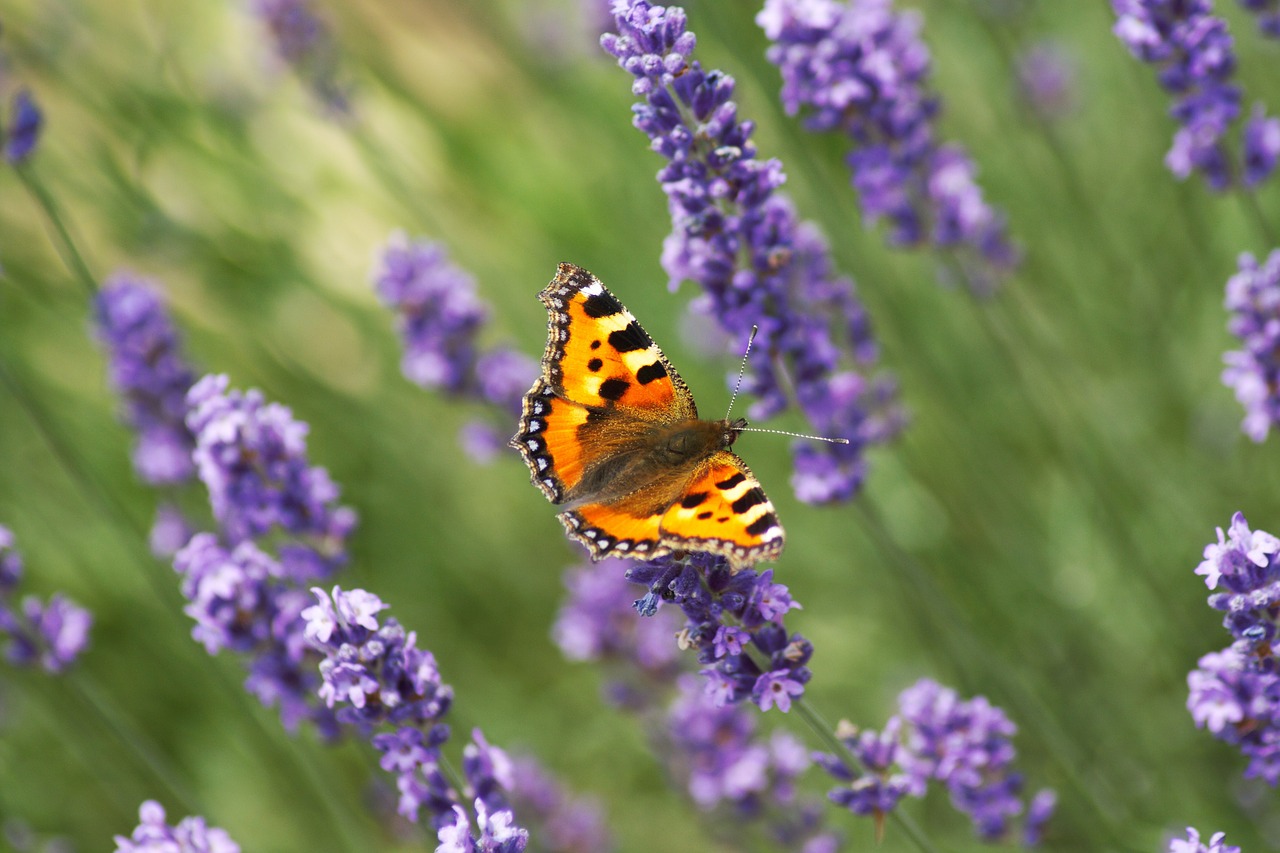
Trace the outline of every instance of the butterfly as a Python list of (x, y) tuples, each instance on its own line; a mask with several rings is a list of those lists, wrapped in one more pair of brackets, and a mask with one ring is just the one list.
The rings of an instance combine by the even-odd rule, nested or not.
[(611, 555), (647, 559), (682, 551), (706, 552), (726, 558), (734, 572), (759, 561), (778, 557), (785, 537), (772, 505), (745, 462), (729, 449), (747, 423), (744, 419), (701, 420), (689, 388), (629, 310), (589, 271), (562, 262), (555, 277), (538, 296), (549, 312), (548, 339), (538, 378), (524, 398), (518, 430), (509, 444), (521, 453), (532, 474), (532, 481), (560, 511), (558, 516), (569, 536), (585, 545), (594, 560)]

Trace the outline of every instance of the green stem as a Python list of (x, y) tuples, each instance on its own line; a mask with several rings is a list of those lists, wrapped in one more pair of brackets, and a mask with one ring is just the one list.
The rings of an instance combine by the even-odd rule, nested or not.
[(37, 177), (31, 167), (26, 165), (18, 165), (15, 170), (22, 183), (44, 213), (47, 224), (52, 233), (55, 248), (68, 270), (84, 287), (91, 298), (97, 294), (97, 280), (84, 260), (71, 236), (69, 227), (65, 221), (52, 195)]

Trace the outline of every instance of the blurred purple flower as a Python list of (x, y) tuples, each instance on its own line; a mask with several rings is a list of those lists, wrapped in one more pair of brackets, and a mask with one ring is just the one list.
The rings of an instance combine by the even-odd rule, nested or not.
[(1177, 98), (1169, 113), (1181, 124), (1164, 162), (1177, 178), (1184, 179), (1194, 171), (1200, 172), (1213, 190), (1223, 192), (1239, 182), (1250, 188), (1266, 178), (1274, 167), (1276, 156), (1267, 154), (1270, 139), (1280, 128), (1264, 117), (1261, 105), (1256, 107), (1250, 130), (1246, 130), (1242, 164), (1235, 163), (1224, 138), (1241, 114), (1241, 88), (1232, 81), (1235, 70), (1234, 44), (1224, 21), (1212, 14), (1212, 0), (1111, 0), (1117, 19), (1113, 31), (1137, 59), (1157, 66), (1160, 84)]
[[(1017, 729), (1002, 711), (980, 696), (963, 702), (954, 691), (925, 678), (899, 695), (899, 714), (891, 718), (882, 732), (860, 731), (843, 722), (837, 733), (861, 764), (861, 773), (849, 767), (841, 756), (819, 756), (820, 764), (845, 785), (830, 792), (830, 799), (858, 814), (880, 817), (892, 809), (903, 796), (924, 796), (929, 781), (940, 781), (948, 790), (953, 806), (970, 816), (977, 834), (986, 841), (1008, 838), (1012, 819), (1024, 811), (1021, 775), (1012, 769), (1015, 752), (1010, 740)], [(1037, 844), (1054, 809), (1057, 797), (1047, 789), (1034, 796), (1022, 833), (1027, 844)]]
[(533, 757), (521, 756), (512, 759), (510, 798), (515, 812), (526, 816), (531, 824), (539, 824), (538, 847), (548, 853), (607, 853), (616, 847), (604, 823), (599, 804), (592, 800), (574, 799)]
[(1046, 40), (1032, 45), (1017, 58), (1017, 77), (1020, 91), (1025, 101), (1037, 115), (1043, 119), (1051, 121), (1063, 118), (1075, 111), (1079, 104), (1078, 81), (1078, 62), (1062, 43)]
[(155, 486), (177, 485), (192, 480), (196, 471), (191, 457), (195, 441), (184, 421), (186, 410), (185, 397), (196, 377), (182, 353), (180, 337), (154, 284), (125, 273), (116, 273), (104, 283), (95, 300), (95, 323), (98, 337), (108, 353), (110, 382), (125, 401), (124, 420), (138, 434), (133, 455), (134, 468), (143, 481)]
[(1207, 845), (1202, 842), (1200, 834), (1195, 828), (1187, 827), (1186, 831), (1187, 835), (1186, 839), (1175, 838), (1171, 839), (1166, 849), (1167, 853), (1241, 853), (1241, 847), (1225, 844), (1225, 832), (1217, 832), (1212, 835)]
[(309, 0), (250, 0), (250, 9), (265, 27), (277, 54), (311, 90), (323, 106), (335, 117), (350, 117), (351, 109), (348, 89), (338, 80), (338, 52), (330, 31), (311, 9)]
[(1241, 350), (1228, 351), (1224, 356), (1226, 367), (1222, 374), (1222, 382), (1232, 389), (1245, 410), (1242, 429), (1253, 441), (1262, 442), (1280, 418), (1280, 328), (1280, 249), (1276, 249), (1261, 266), (1251, 253), (1241, 253), (1238, 263), (1238, 271), (1226, 284), (1225, 307), (1229, 313), (1228, 330), (1244, 344)]
[(43, 123), (43, 116), (33, 97), (27, 89), (20, 89), (14, 94), (11, 102), (8, 120), (3, 133), (4, 156), (7, 162), (13, 165), (19, 165), (29, 157), (36, 147)]
[[(477, 294), (474, 278), (449, 261), (442, 245), (423, 241), (410, 241), (403, 233), (395, 233), (381, 253), (373, 281), (382, 302), (394, 311), (405, 349), (401, 364), (405, 377), (424, 388), (467, 397), (496, 409), (504, 420), (520, 412), (522, 396), (535, 379), (539, 367), (532, 359), (506, 347), (482, 351), (476, 340), (490, 313)], [(460, 439), (471, 457), (482, 462), (494, 457), (496, 432), (479, 423), (467, 426)], [(505, 438), (499, 438), (495, 449), (505, 449)]]
[(760, 327), (756, 345), (768, 356), (750, 363), (743, 390), (757, 398), (749, 413), (754, 420), (771, 417), (791, 405), (782, 377), (786, 375), (804, 414), (821, 434), (849, 439), (850, 444), (805, 449), (803, 478), (823, 480), (823, 489), (802, 488), (805, 500), (845, 501), (857, 491), (863, 476), (862, 458), (866, 445), (892, 436), (901, 422), (895, 399), (874, 392), (892, 386), (863, 380), (841, 383), (840, 377), (856, 370), (870, 371), (877, 356), (865, 312), (854, 293), (852, 280), (835, 275), (824, 239), (814, 225), (798, 223), (791, 201), (777, 191), (786, 178), (778, 160), (760, 160), (750, 139), (754, 125), (738, 119), (733, 79), (719, 71), (706, 71), (689, 57), (696, 43), (681, 8), (656, 6), (642, 0), (614, 0), (616, 31), (602, 36), (601, 44), (633, 78), (632, 92), (642, 100), (633, 107), (635, 126), (650, 137), (653, 149), (668, 161), (657, 176), (667, 197), (674, 230), (664, 242), (662, 261), (673, 288), (686, 278), (700, 284), (709, 300), (708, 310), (734, 339), (745, 340), (753, 325)]
[(1266, 37), (1280, 39), (1280, 0), (1240, 0), (1240, 5), (1255, 15), (1261, 32)]
[(927, 88), (931, 56), (919, 36), (921, 17), (914, 12), (894, 12), (892, 0), (861, 0), (849, 4), (832, 0), (768, 0), (755, 20), (772, 43), (766, 55), (783, 73), (782, 101), (789, 115), (805, 112), (805, 127), (816, 132), (840, 132), (855, 144), (847, 158), (867, 223), (888, 219), (890, 243), (912, 247), (928, 244), (955, 253), (973, 290), (986, 293), (1017, 264), (1018, 255), (1007, 238), (1003, 215), (986, 203), (975, 179), (976, 167), (960, 146), (939, 144), (932, 127), (939, 110), (938, 100)]
[(12, 531), (0, 525), (0, 638), (6, 642), (6, 658), (15, 666), (28, 666), (38, 662), (45, 671), (56, 674), (66, 669), (86, 647), (92, 620), (91, 614), (59, 593), (54, 593), (46, 603), (33, 596), (27, 596), (19, 604), (14, 594), (22, 576), (23, 566)]
[(149, 800), (142, 803), (139, 812), (140, 822), (130, 837), (115, 835), (116, 853), (240, 853), (240, 846), (222, 829), (208, 826), (204, 818), (197, 816), (184, 818), (174, 826), (167, 824), (164, 808), (156, 801)]

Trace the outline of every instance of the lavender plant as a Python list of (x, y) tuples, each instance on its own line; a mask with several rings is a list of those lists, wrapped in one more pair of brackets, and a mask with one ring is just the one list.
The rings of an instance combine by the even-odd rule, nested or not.
[(328, 114), (336, 118), (350, 119), (352, 111), (349, 87), (340, 80), (337, 47), (327, 26), (314, 12), (308, 0), (249, 0), (251, 12), (257, 17), (269, 36), (276, 55), (310, 90)]
[(43, 123), (43, 115), (30, 91), (25, 89), (19, 89), (12, 97), (7, 121), (0, 136), (3, 141), (3, 148), (5, 160), (12, 165), (22, 164), (30, 157), (38, 142)]
[(47, 672), (57, 674), (70, 666), (87, 645), (92, 618), (88, 610), (80, 607), (60, 593), (54, 593), (46, 603), (35, 596), (27, 596), (19, 603), (14, 596), (23, 574), (23, 561), (17, 549), (14, 534), (6, 527), (0, 525), (0, 637), (6, 644), (6, 657), (11, 664), (22, 667), (38, 664)]
[(1212, 0), (1190, 0), (1173, 3), (1162, 0), (1111, 0), (1117, 17), (1114, 32), (1135, 57), (1157, 67), (1160, 84), (1177, 99), (1170, 112), (1180, 125), (1164, 163), (1181, 180), (1198, 171), (1214, 191), (1224, 191), (1234, 186), (1255, 187), (1270, 175), (1280, 154), (1280, 118), (1268, 117), (1260, 102), (1245, 124), (1240, 155), (1234, 155), (1225, 138), (1241, 115), (1242, 90), (1233, 80), (1236, 63), (1233, 40), (1224, 20), (1212, 14)]
[(161, 804), (153, 800), (143, 802), (139, 810), (139, 824), (130, 836), (115, 836), (115, 853), (208, 853), (239, 853), (240, 847), (224, 829), (208, 826), (204, 818), (199, 816), (185, 817), (173, 826), (167, 823), (165, 811)]
[[(570, 595), (561, 608), (552, 634), (567, 659), (589, 660), (610, 666), (606, 697), (611, 703), (652, 719), (652, 738), (660, 755), (700, 809), (724, 819), (726, 825), (740, 824), (745, 816), (785, 850), (835, 851), (841, 848), (840, 836), (824, 824), (822, 808), (798, 793), (797, 780), (811, 764), (807, 751), (790, 735), (780, 731), (767, 738), (758, 729), (756, 718), (740, 703), (727, 702), (679, 665), (671, 653), (670, 637), (677, 624), (661, 595), (631, 603), (634, 587), (624, 579), (625, 561), (612, 557), (594, 565), (569, 569), (564, 578)], [(689, 627), (678, 633), (682, 645), (690, 643)], [(637, 620), (636, 608), (650, 614)]]
[(1277, 672), (1277, 604), (1280, 600), (1280, 539), (1266, 532), (1251, 530), (1243, 513), (1236, 512), (1226, 534), (1218, 527), (1218, 541), (1205, 546), (1204, 558), (1195, 571), (1214, 592), (1208, 599), (1209, 606), (1224, 613), (1224, 625), (1235, 640), (1228, 648), (1203, 656), (1188, 676), (1189, 696), (1186, 705), (1197, 727), (1206, 728), (1217, 738), (1238, 747), (1249, 760), (1244, 776), (1261, 778), (1274, 787), (1280, 780), (1280, 676)]
[[(400, 795), (399, 812), (416, 823), (421, 809), (426, 807), (445, 853), (519, 853), (528, 843), (528, 831), (517, 826), (505, 793), (513, 787), (511, 763), (503, 751), (488, 744), (477, 728), (462, 755), (466, 785), (460, 791), (447, 780), (438, 749), (449, 739), (449, 727), (441, 721), (452, 705), (453, 690), (442, 682), (432, 653), (417, 648), (415, 632), (406, 632), (393, 617), (380, 624), (377, 614), (388, 606), (373, 594), (359, 589), (344, 592), (336, 586), (331, 596), (313, 587), (317, 603), (302, 611), (306, 640), (325, 657), (319, 667), (324, 681), (318, 693), (340, 722), (355, 726), (365, 734), (382, 753), (382, 768), (395, 774)], [(474, 807), (474, 821), (463, 804)]]
[(1244, 344), (1242, 349), (1229, 351), (1223, 357), (1227, 365), (1222, 374), (1222, 382), (1232, 389), (1246, 412), (1241, 429), (1256, 442), (1262, 442), (1280, 418), (1280, 393), (1276, 390), (1280, 382), (1280, 252), (1276, 249), (1261, 266), (1251, 253), (1243, 253), (1238, 259), (1238, 272), (1229, 279), (1226, 285), (1225, 307), (1229, 313), (1228, 330)]
[(892, 379), (873, 373), (877, 352), (865, 310), (854, 293), (852, 280), (835, 274), (825, 241), (815, 225), (799, 222), (790, 199), (778, 191), (785, 179), (780, 161), (758, 159), (751, 137), (755, 125), (738, 118), (733, 79), (719, 70), (706, 71), (691, 56), (697, 37), (687, 29), (683, 8), (656, 6), (644, 0), (614, 0), (615, 31), (602, 35), (601, 44), (633, 78), (632, 91), (640, 100), (634, 107), (633, 124), (650, 138), (652, 148), (668, 162), (657, 175), (667, 197), (673, 229), (664, 244), (662, 262), (673, 288), (686, 278), (699, 284), (710, 301), (709, 313), (736, 339), (745, 339), (752, 326), (759, 326), (757, 345), (765, 356), (750, 363), (743, 390), (757, 398), (749, 410), (752, 419), (768, 418), (796, 405), (819, 434), (849, 439), (849, 444), (798, 445), (794, 450), (793, 488), (801, 499), (814, 504), (850, 501), (865, 478), (865, 449), (890, 439), (903, 424)]
[(411, 241), (402, 233), (396, 233), (381, 252), (373, 283), (382, 301), (395, 312), (404, 347), (401, 370), (410, 381), (428, 390), (438, 390), (487, 405), (504, 418), (500, 427), (485, 420), (474, 420), (464, 428), (459, 442), (474, 460), (489, 461), (506, 445), (507, 422), (520, 412), (522, 397), (538, 372), (535, 361), (505, 346), (482, 350), (477, 339), (491, 311), (478, 297), (474, 278), (448, 260), (443, 245), (422, 241)]
[(1240, 0), (1240, 5), (1250, 12), (1256, 17), (1260, 32), (1265, 36), (1272, 38), (1280, 38), (1280, 0)]
[(1225, 843), (1225, 832), (1216, 832), (1210, 838), (1207, 844), (1203, 841), (1199, 832), (1194, 827), (1186, 827), (1187, 838), (1171, 838), (1166, 849), (1166, 853), (1240, 853), (1241, 847)]
[(1013, 768), (1015, 752), (1010, 740), (1017, 729), (1004, 713), (981, 696), (961, 701), (955, 691), (924, 678), (898, 696), (899, 713), (889, 719), (882, 731), (861, 730), (844, 721), (837, 733), (863, 769), (852, 767), (843, 755), (823, 754), (818, 760), (831, 775), (844, 784), (829, 793), (830, 800), (856, 814), (882, 820), (905, 796), (924, 797), (930, 781), (939, 781), (948, 791), (952, 804), (971, 818), (976, 834), (988, 841), (1006, 839), (1012, 831), (1012, 819), (1026, 811), (1021, 834), (1024, 845), (1038, 844), (1056, 803), (1056, 795), (1047, 789), (1036, 794), (1028, 807), (1021, 798), (1024, 779)]
[(894, 11), (892, 0), (767, 0), (756, 20), (771, 42), (767, 57), (782, 71), (782, 102), (789, 115), (804, 113), (804, 127), (815, 132), (835, 132), (847, 137), (853, 146), (846, 158), (865, 218), (871, 226), (882, 220), (889, 222), (888, 239), (894, 246), (913, 247), (929, 245), (952, 254), (964, 269), (966, 281), (977, 292), (986, 293), (1015, 268), (1019, 256), (1008, 239), (1004, 216), (986, 202), (975, 179), (976, 167), (962, 147), (938, 142), (934, 124), (940, 109), (939, 99), (929, 91), (930, 53), (919, 37), (922, 21), (917, 13)]

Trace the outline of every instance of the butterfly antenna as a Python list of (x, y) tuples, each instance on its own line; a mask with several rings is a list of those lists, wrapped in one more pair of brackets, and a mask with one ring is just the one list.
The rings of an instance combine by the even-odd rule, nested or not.
[(753, 324), (751, 332), (742, 359), (738, 376), (734, 386), (726, 415), (726, 421), (731, 412), (745, 374), (745, 369), (751, 348), (758, 331), (758, 326)]
[(739, 432), (749, 432), (768, 433), (813, 440), (846, 445), (850, 443), (848, 439), (842, 438), (831, 438), (807, 434), (803, 434), (772, 429), (743, 427), (736, 430)]

